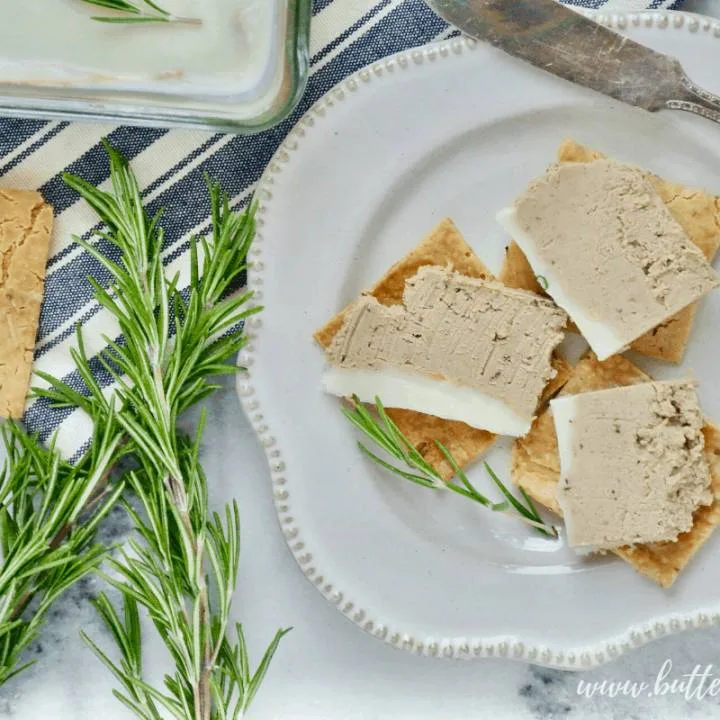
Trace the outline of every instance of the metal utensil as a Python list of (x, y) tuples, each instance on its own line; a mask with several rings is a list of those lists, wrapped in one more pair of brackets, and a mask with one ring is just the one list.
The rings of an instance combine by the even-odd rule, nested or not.
[(652, 112), (666, 108), (688, 111), (720, 123), (720, 98), (694, 84), (687, 76), (678, 60), (653, 50), (618, 34), (552, 0), (426, 0), (436, 13), (468, 35), (490, 44), (543, 70), (621, 101)]

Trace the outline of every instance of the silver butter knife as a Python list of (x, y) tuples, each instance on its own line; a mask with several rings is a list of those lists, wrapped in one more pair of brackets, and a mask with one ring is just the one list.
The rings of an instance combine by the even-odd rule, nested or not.
[(426, 0), (437, 14), (469, 36), (488, 43), (557, 76), (607, 95), (617, 100), (651, 111), (668, 108), (692, 112), (720, 123), (720, 97), (700, 88), (689, 79), (677, 59), (660, 53), (622, 36), (563, 6), (554, 0)]

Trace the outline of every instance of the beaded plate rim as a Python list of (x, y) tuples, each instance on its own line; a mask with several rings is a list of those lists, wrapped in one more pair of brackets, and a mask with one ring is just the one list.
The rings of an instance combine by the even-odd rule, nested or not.
[[(720, 607), (710, 611), (677, 614), (666, 619), (635, 625), (613, 639), (587, 646), (561, 649), (527, 643), (510, 637), (503, 641), (474, 638), (447, 638), (415, 637), (399, 628), (378, 622), (313, 564), (313, 552), (308, 548), (292, 511), (292, 502), (286, 486), (287, 470), (277, 438), (265, 424), (262, 408), (255, 396), (251, 367), (255, 359), (254, 340), (263, 329), (262, 316), (256, 316), (247, 321), (248, 344), (238, 355), (238, 365), (245, 369), (238, 373), (236, 387), (244, 413), (263, 447), (269, 465), (275, 510), (287, 545), (306, 578), (346, 617), (366, 632), (397, 648), (419, 655), (434, 657), (473, 659), (495, 657), (505, 658), (569, 670), (585, 670), (607, 663), (657, 638), (686, 630), (720, 625)], [(263, 270), (263, 215), (271, 208), (273, 179), (289, 162), (305, 136), (339, 103), (373, 82), (377, 82), (397, 69), (402, 70), (477, 49), (478, 41), (464, 37), (445, 40), (394, 54), (357, 71), (341, 81), (314, 104), (296, 124), (274, 154), (258, 183), (255, 194), (258, 204), (256, 240), (251, 250), (247, 286), (255, 292), (254, 300), (262, 300)], [(586, 10), (583, 14), (611, 28), (619, 30), (635, 27), (682, 30), (692, 33), (711, 33), (720, 40), (720, 21), (705, 16), (675, 11), (651, 11), (608, 13)]]

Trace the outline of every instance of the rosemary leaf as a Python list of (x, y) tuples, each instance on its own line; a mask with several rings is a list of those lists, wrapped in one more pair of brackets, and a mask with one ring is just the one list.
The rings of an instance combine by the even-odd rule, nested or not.
[(387, 462), (370, 451), (364, 444), (359, 442), (358, 446), (362, 453), (369, 457), (372, 461), (399, 476), (410, 481), (425, 487), (437, 489), (437, 487), (433, 481), (421, 475), (405, 471)]
[(187, 17), (175, 16), (151, 0), (139, 0), (142, 5), (126, 0), (81, 0), (81, 2), (118, 13), (118, 15), (112, 15), (92, 16), (92, 20), (104, 23), (125, 24), (170, 23), (199, 26), (203, 23), (200, 19)]
[(459, 478), (461, 482), (468, 492), (470, 497), (474, 499), (481, 504), (495, 511), (500, 511), (504, 509), (493, 503), (486, 497), (480, 493), (471, 483), (465, 472), (459, 465), (446, 446), (441, 442), (436, 440), (436, 445), (439, 449), (455, 473), (455, 477)]
[(510, 514), (535, 528), (539, 533), (557, 538), (557, 530), (543, 521), (531, 499), (523, 491), (524, 504), (518, 500), (488, 465), (484, 463), (486, 470), (507, 501), (498, 503), (492, 501), (477, 490), (446, 446), (437, 440), (436, 445), (450, 465), (461, 484), (452, 481), (445, 483), (437, 471), (421, 455), (388, 415), (380, 399), (375, 398), (375, 410), (377, 417), (361, 404), (357, 397), (353, 397), (350, 409), (343, 409), (344, 414), (350, 422), (378, 447), (394, 458), (405, 462), (411, 472), (398, 467), (376, 455), (362, 443), (358, 442), (359, 449), (374, 462), (398, 476), (424, 487), (435, 489), (446, 488), (483, 506), (492, 511)]
[(486, 471), (498, 488), (516, 510), (520, 513), (525, 515), (531, 519), (537, 521), (541, 521), (539, 514), (532, 500), (524, 492), (523, 494), (528, 504), (527, 507), (518, 501), (499, 478), (486, 461), (483, 464)]

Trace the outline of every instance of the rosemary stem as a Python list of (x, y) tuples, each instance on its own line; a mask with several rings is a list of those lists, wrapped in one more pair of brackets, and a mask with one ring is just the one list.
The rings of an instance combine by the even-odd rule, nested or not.
[[(537, 521), (518, 512), (514, 509), (510, 507), (504, 510), (494, 509), (509, 515), (514, 518), (519, 519), (531, 526), (553, 537), (557, 537), (557, 532), (555, 528), (540, 521)], [(465, 488), (454, 483), (450, 482), (445, 485), (446, 488), (463, 496), (473, 500), (486, 507), (493, 507), (494, 503), (490, 502), (484, 497), (471, 492)]]
[(10, 616), (10, 620), (14, 621), (20, 618), (29, 603), (33, 597), (33, 592), (26, 592), (20, 599)]
[[(211, 638), (211, 629), (208, 619), (210, 615), (208, 593), (205, 578), (205, 555), (204, 544), (194, 531), (189, 512), (186, 483), (179, 465), (175, 465), (173, 473), (167, 476), (165, 484), (171, 501), (177, 509), (192, 549), (196, 571), (195, 582), (197, 588), (198, 610), (198, 632), (201, 627), (205, 645), (201, 648), (203, 658), (200, 664), (200, 675), (196, 677), (193, 689), (195, 720), (211, 720), (213, 704), (210, 685), (212, 665), (209, 661), (212, 651), (210, 646)], [(163, 426), (162, 430), (165, 437), (171, 437), (172, 425), (170, 414), (170, 407), (165, 386), (165, 375), (159, 340), (155, 338), (150, 344), (150, 359), (157, 405), (162, 411), (159, 419)], [(148, 287), (148, 268), (141, 269), (144, 287)], [(184, 612), (184, 605), (179, 609)]]
[[(209, 644), (209, 628), (206, 629), (203, 653), (203, 658), (197, 691), (198, 701), (197, 710), (198, 720), (210, 720), (211, 716), (212, 705), (210, 689), (210, 677), (212, 669), (209, 659), (211, 652)], [(207, 626), (208, 600), (207, 588), (203, 579), (200, 579), (202, 585), (200, 589), (200, 613), (199, 622), (201, 626)], [(202, 567), (203, 559), (201, 558), (199, 564), (199, 575), (202, 575)]]
[(468, 490), (464, 487), (456, 484), (451, 481), (444, 484), (444, 487), (456, 493), (473, 500), (486, 507), (492, 504), (485, 498), (477, 495)]
[(184, 25), (197, 27), (203, 24), (201, 18), (178, 15), (174, 15), (162, 7), (154, 0), (80, 0), (86, 4), (101, 8), (109, 14), (91, 16), (93, 20), (103, 23), (112, 24), (169, 24)]
[(552, 537), (557, 538), (558, 536), (557, 530), (552, 526), (542, 522), (534, 520), (515, 511), (511, 508), (501, 511), (509, 515), (514, 518), (519, 519), (531, 526), (539, 530), (545, 534)]
[(178, 24), (199, 27), (203, 25), (202, 19), (197, 18), (178, 16), (170, 16), (169, 21)]

